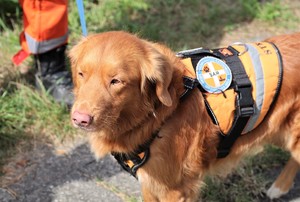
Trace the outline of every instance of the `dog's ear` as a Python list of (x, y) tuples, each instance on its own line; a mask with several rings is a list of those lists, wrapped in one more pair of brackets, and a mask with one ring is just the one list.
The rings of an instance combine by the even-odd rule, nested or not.
[(156, 87), (156, 94), (158, 98), (164, 105), (169, 107), (172, 106), (172, 99), (169, 90), (169, 86), (171, 82), (173, 73), (173, 69), (170, 67), (170, 63), (165, 56), (153, 47), (150, 47), (147, 55), (142, 66), (142, 83), (141, 87), (143, 92), (146, 82), (146, 79), (150, 80), (151, 82), (155, 83)]
[(82, 55), (84, 43), (87, 39), (84, 37), (83, 37), (78, 44), (77, 43), (74, 47), (73, 46), (69, 52), (68, 57), (69, 55), (71, 66), (72, 78), (74, 85), (74, 86), (76, 90), (77, 82), (77, 75), (78, 73), (76, 68), (77, 68), (78, 59), (82, 57), (81, 55)]

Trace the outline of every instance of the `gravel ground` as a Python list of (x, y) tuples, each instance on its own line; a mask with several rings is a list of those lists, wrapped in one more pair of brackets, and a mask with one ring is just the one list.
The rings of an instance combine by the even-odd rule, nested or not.
[(141, 201), (139, 182), (135, 178), (124, 172), (112, 157), (108, 156), (106, 158), (96, 161), (86, 145), (81, 145), (68, 155), (58, 156), (54, 154), (53, 149), (49, 146), (40, 147), (25, 155), (11, 167), (20, 167), (14, 170), (14, 176), (10, 177), (17, 180), (10, 180), (14, 183), (10, 183), (3, 188), (0, 188), (0, 202), (13, 202), (17, 201), (28, 202), (91, 202), (102, 201), (104, 202)]
[[(87, 145), (84, 144), (74, 149), (69, 155), (65, 155), (57, 156), (54, 151), (51, 145), (40, 145), (28, 153), (21, 155), (22, 157), (6, 167), (8, 173), (6, 177), (8, 181), (0, 186), (0, 202), (97, 202), (138, 202), (142, 201), (141, 197), (140, 188), (138, 181), (123, 170), (110, 155), (96, 162)], [(300, 174), (298, 174), (293, 189), (285, 196), (273, 202), (300, 202)], [(281, 171), (278, 169), (274, 169), (269, 171), (271, 176), (276, 176)], [(271, 200), (263, 197), (259, 202), (266, 202)]]

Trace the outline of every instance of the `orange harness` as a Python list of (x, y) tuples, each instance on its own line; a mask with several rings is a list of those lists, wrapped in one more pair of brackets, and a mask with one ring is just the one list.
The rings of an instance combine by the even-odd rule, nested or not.
[(238, 137), (253, 130), (263, 121), (276, 97), (280, 89), (282, 77), (282, 64), (280, 54), (274, 44), (266, 42), (258, 42), (260, 43), (240, 44), (233, 45), (226, 48), (212, 50), (202, 49), (197, 49), (180, 52), (178, 53), (186, 67), (186, 76), (192, 81), (199, 82), (199, 88), (204, 96), (208, 111), (214, 122), (220, 127), (221, 141), (218, 149), (219, 151), (218, 157), (225, 157), (229, 152), (233, 144)]
[[(186, 67), (183, 81), (186, 91), (182, 94), (181, 98), (186, 97), (193, 89), (198, 88), (203, 94), (208, 112), (215, 124), (219, 125), (221, 142), (218, 147), (218, 158), (222, 158), (228, 155), (233, 144), (240, 135), (249, 132), (257, 127), (262, 121), (266, 115), (275, 99), (280, 89), (282, 77), (282, 64), (280, 54), (274, 44), (263, 42), (258, 43), (234, 45), (224, 48), (211, 50), (207, 49), (196, 49), (179, 52), (178, 55), (182, 60)], [(144, 165), (150, 157), (150, 145), (157, 136), (158, 132), (154, 132), (152, 137), (132, 153), (128, 154), (118, 153), (111, 153), (122, 167), (136, 178), (137, 169)]]

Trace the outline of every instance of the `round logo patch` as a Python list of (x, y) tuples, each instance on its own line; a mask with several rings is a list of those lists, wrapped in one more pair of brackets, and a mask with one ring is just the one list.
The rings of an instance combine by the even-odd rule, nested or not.
[(203, 89), (210, 93), (220, 93), (226, 90), (230, 85), (232, 81), (232, 74), (230, 69), (226, 63), (219, 59), (214, 57), (208, 56), (203, 58), (198, 62), (198, 63), (196, 67), (196, 72), (197, 78)]

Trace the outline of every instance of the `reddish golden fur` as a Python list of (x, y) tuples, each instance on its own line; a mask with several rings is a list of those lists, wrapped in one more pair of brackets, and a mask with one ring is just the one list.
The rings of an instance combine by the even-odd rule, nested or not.
[[(111, 152), (130, 152), (150, 138), (153, 132), (158, 129), (160, 138), (156, 138), (150, 147), (151, 155), (149, 160), (143, 167), (139, 169), (137, 174), (142, 186), (144, 201), (193, 201), (197, 199), (203, 176), (207, 174), (225, 174), (233, 168), (241, 157), (252, 149), (265, 143), (273, 143), (291, 152), (291, 159), (273, 186), (280, 190), (279, 196), (288, 190), (293, 182), (293, 177), (299, 169), (300, 159), (300, 81), (299, 77), (300, 63), (299, 51), (300, 43), (300, 33), (268, 39), (277, 45), (282, 55), (284, 69), (284, 73), (281, 91), (274, 106), (262, 124), (252, 132), (239, 138), (233, 147), (229, 156), (223, 159), (216, 159), (216, 148), (218, 144), (217, 127), (213, 124), (206, 111), (200, 91), (195, 90), (183, 101), (178, 100), (183, 91), (182, 77), (184, 73), (184, 66), (167, 47), (140, 39), (133, 35), (123, 32), (108, 32), (87, 37), (72, 49), (70, 53), (74, 83), (75, 87), (74, 91), (76, 99), (71, 113), (78, 112), (89, 115), (92, 119), (91, 123), (81, 128), (89, 131), (91, 148), (98, 158)], [(271, 189), (267, 194), (272, 198), (277, 197)], [(288, 173), (292, 174), (291, 179), (285, 180)]]

